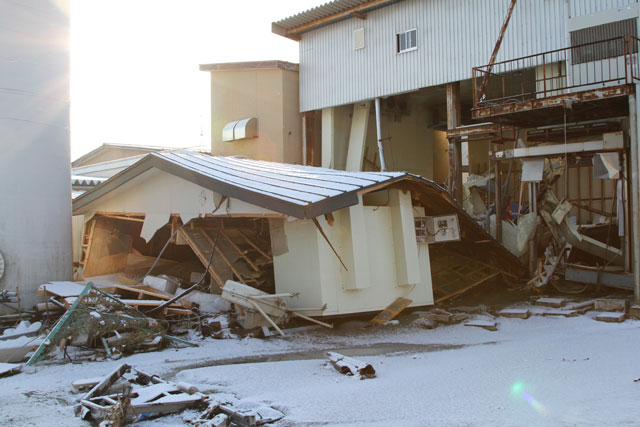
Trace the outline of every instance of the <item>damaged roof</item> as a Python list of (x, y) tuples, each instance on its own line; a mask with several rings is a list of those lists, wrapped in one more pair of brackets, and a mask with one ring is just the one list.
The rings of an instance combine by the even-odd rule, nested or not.
[(493, 259), (505, 269), (518, 275), (525, 271), (520, 261), (479, 226), (450, 195), (446, 190), (431, 180), (405, 172), (353, 172), (315, 167), (254, 160), (236, 156), (228, 157), (216, 157), (186, 150), (178, 150), (170, 152), (151, 153), (131, 166), (73, 200), (74, 215), (83, 208), (145, 172), (154, 168), (191, 182), (216, 193), (283, 214), (301, 219), (310, 219), (358, 204), (360, 195), (385, 188), (398, 188), (412, 192), (413, 198), (426, 208), (427, 215), (444, 215), (456, 213), (459, 218), (462, 238), (471, 244), (482, 243), (482, 248), (468, 246), (460, 249), (473, 252), (481, 249), (483, 258)]
[(223, 195), (241, 200), (258, 206), (301, 219), (307, 219), (357, 204), (359, 191), (402, 178), (407, 174), (403, 172), (350, 172), (314, 167), (253, 160), (241, 157), (216, 157), (186, 150), (178, 150), (170, 152), (161, 152), (149, 154), (139, 161), (95, 188), (76, 199), (73, 204), (74, 212), (149, 169), (156, 168), (184, 179)]

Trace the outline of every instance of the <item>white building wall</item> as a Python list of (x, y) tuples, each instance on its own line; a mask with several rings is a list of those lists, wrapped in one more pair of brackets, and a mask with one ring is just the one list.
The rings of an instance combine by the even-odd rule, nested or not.
[[(323, 216), (317, 218), (324, 232), (346, 266), (346, 270), (312, 221), (306, 220), (283, 221), (288, 251), (274, 256), (274, 271), (277, 293), (300, 292), (299, 296), (287, 301), (290, 308), (319, 308), (326, 305), (326, 309), (305, 313), (310, 315), (329, 316), (382, 310), (400, 296), (413, 300), (412, 306), (433, 305), (433, 298), (428, 245), (416, 243), (413, 228), (413, 217), (408, 218), (392, 214), (394, 206), (357, 206), (362, 211), (363, 226), (367, 233), (353, 233), (350, 208), (333, 212), (334, 223), (330, 226)], [(358, 268), (369, 268), (367, 283), (358, 283)], [(403, 204), (411, 210), (411, 201), (409, 196), (396, 198), (398, 204)], [(409, 236), (400, 236), (396, 229), (410, 227), (413, 234)], [(397, 266), (398, 250), (401, 245), (403, 254), (402, 266)], [(408, 272), (399, 277), (399, 269)], [(406, 224), (393, 223), (403, 220)], [(361, 249), (354, 253), (356, 247)], [(411, 241), (403, 238), (410, 237)]]
[(6, 261), (5, 275), (0, 281), (0, 289), (14, 290), (19, 287), (23, 308), (35, 303), (37, 285), (50, 281), (72, 279), (70, 161), (69, 132), (69, 40), (68, 3), (65, 11), (61, 7), (66, 1), (0, 1), (0, 249)]
[(571, 18), (595, 13), (612, 9), (628, 7), (630, 5), (638, 3), (638, 0), (569, 0), (569, 17)]
[[(369, 12), (366, 20), (351, 18), (303, 34), (300, 43), (300, 70), (301, 112), (341, 105), (471, 78), (473, 67), (488, 63), (510, 2), (502, 0), (406, 0)], [(519, 0), (516, 6), (498, 57), (498, 61), (515, 58), (566, 46), (566, 19), (567, 9), (565, 0)], [(417, 49), (406, 53), (396, 54), (395, 34), (417, 27)], [(353, 30), (365, 28), (365, 49), (353, 49)]]

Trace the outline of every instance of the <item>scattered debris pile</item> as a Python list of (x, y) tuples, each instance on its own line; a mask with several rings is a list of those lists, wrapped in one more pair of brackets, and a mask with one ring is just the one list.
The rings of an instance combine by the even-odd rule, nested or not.
[(111, 425), (121, 425), (172, 413), (180, 412), (185, 409), (206, 405), (207, 396), (199, 392), (193, 385), (182, 383), (174, 384), (123, 363), (106, 377), (73, 381), (72, 386), (74, 391), (79, 392), (89, 389), (82, 397), (79, 404), (76, 408), (76, 414), (84, 419), (92, 419), (99, 422), (105, 420), (111, 421)]
[(255, 426), (274, 422), (283, 418), (284, 414), (266, 405), (247, 402), (232, 403), (218, 400), (214, 397), (201, 393), (196, 386), (182, 382), (173, 383), (127, 364), (122, 364), (104, 377), (74, 380), (71, 387), (75, 393), (85, 392), (76, 408), (76, 415), (84, 419), (99, 422), (101, 426), (120, 426), (130, 423), (181, 412), (186, 409), (198, 409), (202, 411), (198, 416), (185, 417), (186, 422), (201, 427), (246, 426)]
[(76, 292), (71, 285), (80, 286), (72, 283), (54, 285), (55, 291), (51, 290), (51, 284), (48, 292), (53, 292), (64, 301), (63, 305), (68, 308), (55, 324), (45, 339), (26, 364), (32, 365), (40, 361), (55, 348), (61, 348), (65, 356), (71, 359), (66, 350), (67, 345), (74, 343), (95, 348), (102, 347), (106, 357), (116, 358), (124, 354), (128, 354), (138, 351), (147, 351), (160, 348), (168, 340), (189, 345), (196, 345), (165, 334), (166, 328), (157, 320), (146, 316), (130, 304), (131, 300), (118, 298), (95, 287), (90, 282), (75, 296), (68, 296)]

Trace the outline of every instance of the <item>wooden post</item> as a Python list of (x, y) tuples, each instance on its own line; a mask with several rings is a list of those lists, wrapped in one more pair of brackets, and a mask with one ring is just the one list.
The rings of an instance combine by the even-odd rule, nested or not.
[[(453, 197), (460, 203), (462, 203), (462, 155), (461, 142), (450, 137), (449, 142), (449, 190)], [(460, 82), (446, 84), (447, 112), (447, 127), (449, 130), (457, 128), (461, 123)]]

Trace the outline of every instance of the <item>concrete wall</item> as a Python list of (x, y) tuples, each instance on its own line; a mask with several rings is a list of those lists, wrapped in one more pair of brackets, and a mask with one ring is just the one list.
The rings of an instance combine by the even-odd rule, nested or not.
[(276, 284), (276, 292), (300, 292), (300, 296), (289, 301), (292, 308), (318, 308), (327, 305), (326, 311), (310, 312), (317, 315), (334, 315), (381, 310), (399, 297), (405, 297), (413, 300), (412, 306), (429, 305), (433, 303), (428, 247), (416, 243), (409, 193), (402, 193), (398, 190), (391, 190), (394, 194), (381, 198), (390, 201), (388, 206), (366, 206), (362, 204), (335, 212), (333, 226), (329, 225), (323, 217), (317, 219), (348, 269), (345, 269), (315, 226), (312, 221), (285, 221), (284, 227), (287, 238), (288, 252), (274, 257), (274, 269)]
[[(386, 164), (388, 171), (405, 171), (423, 176), (430, 179), (434, 178), (434, 162), (437, 160), (440, 173), (443, 167), (447, 167), (447, 153), (436, 151), (435, 140), (435, 131), (429, 128), (432, 121), (430, 110), (426, 108), (416, 101), (409, 101), (409, 107), (404, 114), (398, 114), (382, 106), (381, 125)], [(322, 131), (324, 140), (327, 133), (333, 133), (333, 140), (332, 161), (326, 164), (323, 158), (323, 166), (344, 170), (346, 165), (353, 114), (353, 105), (332, 107), (333, 113), (332, 125), (328, 126), (329, 121), (324, 121)], [(374, 102), (371, 102), (369, 117), (367, 124), (365, 145), (368, 158), (371, 162), (378, 151), (375, 109)], [(322, 151), (324, 156), (328, 151)], [(381, 165), (378, 157), (377, 164)]]
[[(301, 119), (298, 110), (298, 72), (274, 68), (272, 69), (251, 69), (216, 71), (211, 71), (211, 116), (212, 154), (221, 156), (242, 155), (252, 159), (301, 164), (302, 160), (302, 150)], [(258, 119), (258, 138), (226, 142), (222, 142), (222, 129), (228, 122), (254, 117)]]
[(72, 273), (69, 120), (69, 31), (68, 14), (55, 5), (69, 5), (64, 2), (25, 1), (18, 2), (0, 2), (0, 103), (0, 196), (0, 249), (6, 261), (5, 275), (0, 281), (0, 289), (20, 290), (23, 307), (28, 307), (36, 301), (35, 291), (38, 285), (50, 281), (71, 279)]

